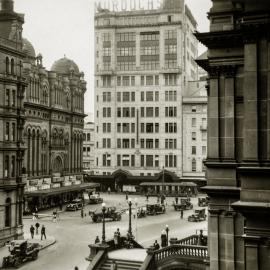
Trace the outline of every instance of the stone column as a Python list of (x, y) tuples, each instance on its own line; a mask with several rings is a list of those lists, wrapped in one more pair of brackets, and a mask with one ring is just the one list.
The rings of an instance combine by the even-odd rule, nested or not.
[(219, 81), (218, 74), (217, 70), (214, 70), (210, 76), (211, 76), (209, 80), (210, 85), (210, 89), (208, 97), (208, 127), (209, 125), (208, 132), (208, 158), (211, 159), (218, 159), (219, 157), (219, 92)]
[(245, 258), (246, 265), (245, 270), (258, 270), (260, 269), (259, 264), (259, 251), (258, 249), (260, 237), (250, 236), (246, 236), (245, 239), (245, 254), (246, 260)]
[(209, 237), (208, 244), (208, 251), (210, 258), (210, 270), (218, 270), (220, 269), (219, 264), (219, 259), (220, 255), (219, 254), (219, 217), (221, 210), (215, 209), (209, 209), (208, 229), (209, 234), (208, 237)]
[(224, 155), (225, 159), (227, 159), (234, 160), (235, 158), (235, 124), (234, 118), (235, 114), (234, 93), (234, 84), (235, 68), (231, 66), (229, 66), (225, 75), (225, 97), (224, 95), (225, 109), (225, 150)]
[(244, 105), (244, 131), (243, 154), (244, 160), (254, 161), (258, 159), (258, 120), (257, 81), (257, 44), (253, 41), (248, 41), (244, 46), (244, 79), (243, 88), (245, 92)]

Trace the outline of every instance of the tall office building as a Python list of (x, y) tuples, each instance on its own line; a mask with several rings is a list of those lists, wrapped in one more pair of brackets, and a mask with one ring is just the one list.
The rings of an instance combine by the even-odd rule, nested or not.
[(121, 169), (122, 173), (131, 176), (153, 176), (161, 172), (162, 168), (178, 177), (182, 177), (182, 93), (188, 81), (197, 79), (197, 66), (194, 60), (197, 56), (197, 41), (193, 34), (196, 28), (196, 22), (187, 6), (181, 1), (164, 1), (161, 8), (152, 10), (112, 11), (100, 8), (95, 17), (95, 129), (96, 136), (95, 145), (96, 156), (95, 161), (95, 175), (114, 175)]

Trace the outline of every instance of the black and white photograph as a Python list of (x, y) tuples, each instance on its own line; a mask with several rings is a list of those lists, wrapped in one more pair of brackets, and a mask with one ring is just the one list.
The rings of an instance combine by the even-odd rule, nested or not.
[(267, 0), (0, 0), (0, 269), (41, 270), (270, 270), (270, 4)]

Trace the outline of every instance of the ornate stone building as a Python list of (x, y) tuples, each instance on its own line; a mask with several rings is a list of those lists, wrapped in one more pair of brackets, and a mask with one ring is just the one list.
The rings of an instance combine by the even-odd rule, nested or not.
[(46, 207), (63, 202), (70, 198), (59, 196), (55, 196), (51, 197), (49, 192), (45, 196), (41, 194), (43, 190), (48, 190), (48, 188), (60, 188), (57, 194), (61, 196), (61, 187), (82, 183), (82, 153), (84, 114), (84, 94), (86, 90), (86, 83), (84, 80), (84, 75), (73, 61), (65, 57), (55, 62), (50, 71), (46, 70), (42, 64), (42, 57), (40, 54), (36, 56), (35, 51), (30, 42), (25, 39), (23, 49), (26, 55), (26, 58), (23, 63), (25, 75), (28, 81), (24, 103), (26, 118), (26, 122), (24, 130), (24, 141), (27, 148), (23, 165), (27, 175), (26, 200), (25, 210), (30, 209), (36, 205), (40, 208)]
[(24, 122), (24, 118), (23, 101), (25, 89), (27, 84), (22, 69), (22, 63), (24, 58), (24, 54), (22, 48), (22, 25), (24, 22), (24, 16), (13, 12), (13, 1), (1, 0), (0, 21), (0, 246), (4, 243), (12, 238), (16, 238), (22, 236), (22, 214), (23, 194), (24, 184), (22, 180), (22, 161), (24, 149), (22, 138)]
[(86, 83), (84, 79), (84, 75), (73, 61), (65, 57), (55, 62), (49, 72), (42, 66), (42, 58), (40, 54), (36, 56), (35, 51), (30, 42), (22, 38), (22, 25), (24, 21), (24, 15), (13, 12), (13, 0), (1, 0), (0, 21), (0, 245), (11, 239), (21, 237), (23, 233), (22, 228), (22, 209), (31, 211), (34, 207), (43, 208), (61, 204), (76, 196), (90, 185), (83, 183), (82, 166), (82, 153), (84, 112), (84, 94), (86, 90)]
[(270, 37), (269, 33), (270, 23), (270, 6), (268, 1), (247, 1), (213, 0), (213, 5), (209, 13), (210, 24), (210, 32), (197, 34), (198, 39), (208, 47), (208, 59), (198, 61), (209, 73), (208, 106), (208, 153), (206, 162), (208, 183), (205, 189), (210, 197), (208, 229), (210, 258), (210, 270), (228, 269), (263, 270), (269, 269), (270, 261), (270, 182), (270, 134), (269, 129), (270, 107), (269, 102), (270, 94), (270, 75), (269, 71), (270, 63)]

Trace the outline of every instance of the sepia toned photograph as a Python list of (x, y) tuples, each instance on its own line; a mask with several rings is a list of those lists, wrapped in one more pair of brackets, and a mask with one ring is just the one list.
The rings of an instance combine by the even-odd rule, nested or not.
[(47, 270), (270, 270), (270, 5), (268, 0), (18, 0), (0, 0), (0, 269)]

